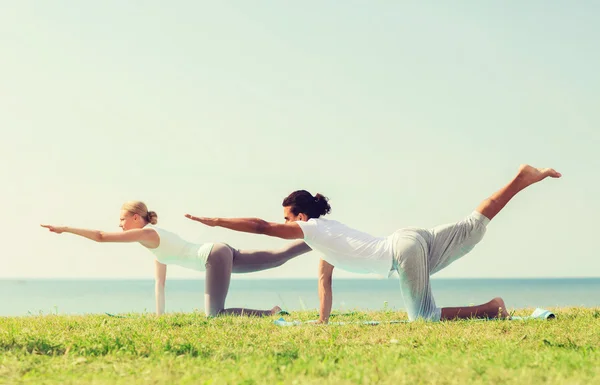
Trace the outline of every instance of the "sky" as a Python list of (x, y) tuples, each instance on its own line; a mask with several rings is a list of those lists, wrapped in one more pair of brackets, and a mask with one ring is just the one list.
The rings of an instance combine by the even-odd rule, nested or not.
[[(513, 177), (522, 162), (561, 171), (562, 179), (545, 181), (522, 192), (491, 222), (484, 240), (469, 254), (433, 278), (494, 277), (600, 277), (600, 256), (596, 247), (600, 160), (600, 49), (600, 5), (596, 2), (460, 2), (308, 1), (298, 2), (254, 1), (155, 1), (24, 1), (0, 3), (0, 129), (1, 233), (0, 278), (153, 278), (153, 255), (138, 244), (100, 244), (68, 234), (56, 235), (38, 227), (43, 223), (118, 232), (120, 206), (126, 200), (142, 200), (159, 215), (159, 225), (195, 242), (225, 242), (239, 249), (280, 248), (289, 241), (204, 226), (183, 216), (256, 217), (283, 222), (282, 198), (301, 188), (330, 197), (331, 218), (380, 237), (406, 226), (430, 227), (460, 220)], [(316, 277), (318, 254), (313, 251), (277, 269), (236, 277), (257, 279)], [(200, 278), (204, 274), (170, 265), (169, 278)], [(358, 277), (337, 270), (335, 277)]]

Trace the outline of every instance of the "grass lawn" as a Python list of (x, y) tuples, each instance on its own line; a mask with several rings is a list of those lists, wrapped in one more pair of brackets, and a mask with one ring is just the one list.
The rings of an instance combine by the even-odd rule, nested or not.
[[(272, 322), (275, 318), (242, 318), (228, 317), (208, 319), (202, 314), (168, 314), (158, 318), (149, 314), (134, 314), (127, 318), (116, 318), (103, 315), (70, 316), (56, 315), (0, 318), (0, 383), (63, 384), (370, 384), (461, 384), (466, 383), (525, 384), (553, 383), (558, 384), (585, 384), (600, 383), (600, 309), (562, 308), (554, 310), (558, 318), (554, 320), (425, 323), (366, 325), (306, 325), (290, 327), (275, 326)], [(340, 321), (405, 319), (407, 314), (384, 311), (337, 316), (331, 320)], [(316, 312), (293, 312), (286, 320), (307, 320), (316, 318)], [(530, 310), (517, 311), (516, 315), (529, 315)]]

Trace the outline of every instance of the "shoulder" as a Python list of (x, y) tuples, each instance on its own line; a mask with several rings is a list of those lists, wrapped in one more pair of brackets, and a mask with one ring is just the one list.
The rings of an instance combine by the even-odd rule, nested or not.
[(144, 227), (140, 229), (139, 230), (145, 233), (147, 233), (158, 232), (159, 230), (160, 229), (155, 226), (149, 224)]
[(160, 237), (160, 234), (165, 231), (164, 230), (153, 225), (147, 225), (143, 228), (139, 229), (142, 233), (143, 235), (153, 237), (157, 236)]
[(298, 225), (302, 231), (305, 240), (310, 240), (314, 238), (318, 234), (322, 224), (322, 219), (312, 218), (307, 221), (299, 221), (293, 222)]
[(319, 217), (321, 218), (312, 218), (305, 222), (301, 222), (299, 221), (295, 223), (302, 223), (301, 227), (302, 226), (317, 228), (324, 228), (337, 225), (340, 223), (337, 221)]
[(312, 218), (306, 221), (299, 221), (293, 222), (302, 228), (314, 228), (318, 227), (321, 220), (321, 219), (316, 218)]
[(148, 225), (141, 229), (143, 235), (142, 236), (143, 241), (142, 244), (150, 249), (156, 248), (160, 245), (161, 241), (161, 233), (162, 229), (158, 228), (153, 225)]

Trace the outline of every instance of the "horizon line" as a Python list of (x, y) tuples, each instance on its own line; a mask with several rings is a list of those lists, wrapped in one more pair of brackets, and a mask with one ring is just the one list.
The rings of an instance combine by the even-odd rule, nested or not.
[[(0, 281), (20, 281), (35, 280), (39, 281), (62, 280), (112, 281), (146, 281), (144, 280), (154, 281), (154, 278), (146, 277), (55, 277), (0, 277)], [(514, 277), (492, 277), (483, 276), (479, 277), (431, 277), (431, 280), (478, 280), (482, 279), (495, 280), (528, 279), (532, 280), (539, 279), (600, 279), (600, 276), (544, 276), (534, 277), (530, 276)], [(316, 280), (318, 277), (258, 277), (254, 278), (236, 278), (235, 281), (274, 280)], [(339, 277), (334, 280), (387, 280), (395, 276), (389, 277)], [(204, 280), (204, 277), (191, 278), (179, 277), (169, 278), (170, 281), (187, 281)]]

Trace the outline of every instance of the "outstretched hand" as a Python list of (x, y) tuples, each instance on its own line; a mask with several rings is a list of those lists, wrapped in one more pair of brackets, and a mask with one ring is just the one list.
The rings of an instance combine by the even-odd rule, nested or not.
[(205, 225), (213, 227), (217, 225), (217, 219), (215, 218), (198, 217), (190, 215), (191, 214), (185, 214), (185, 217), (194, 221), (196, 221), (205, 224)]
[(48, 225), (41, 224), (40, 226), (45, 228), (49, 229), (49, 231), (59, 234), (63, 233), (65, 231), (64, 227), (63, 227)]

